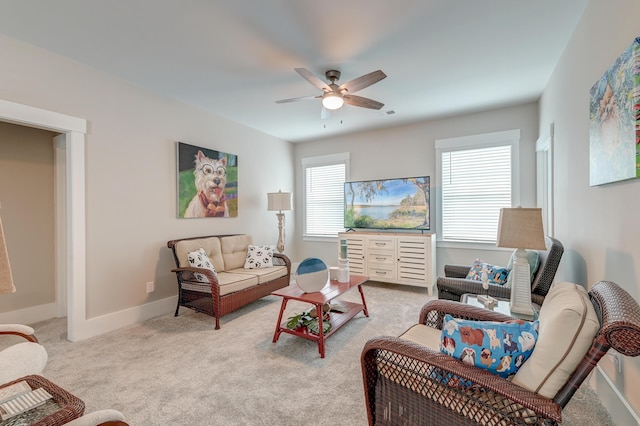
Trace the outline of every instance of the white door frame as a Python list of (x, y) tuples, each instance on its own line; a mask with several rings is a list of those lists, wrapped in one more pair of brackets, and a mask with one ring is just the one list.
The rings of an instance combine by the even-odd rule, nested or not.
[[(87, 337), (86, 301), (86, 223), (85, 210), (86, 206), (85, 191), (85, 137), (87, 126), (87, 120), (8, 101), (0, 100), (0, 121), (62, 133), (61, 137), (54, 139), (57, 155), (59, 150), (64, 150), (64, 155), (56, 159), (56, 164), (64, 163), (64, 191), (56, 191), (56, 203), (62, 198), (66, 200), (56, 213), (64, 214), (65, 220), (56, 220), (56, 233), (59, 238), (64, 236), (63, 246), (66, 256), (56, 254), (56, 279), (66, 279), (67, 328), (67, 338), (71, 341), (76, 341)], [(59, 289), (56, 296), (60, 296)], [(62, 177), (56, 173), (57, 178)]]
[(554, 123), (550, 123), (549, 135), (541, 136), (536, 143), (536, 156), (537, 160), (536, 164), (537, 207), (542, 208), (543, 216), (543, 220), (546, 235), (554, 236), (554, 186), (553, 181), (554, 177), (553, 170), (553, 157)]

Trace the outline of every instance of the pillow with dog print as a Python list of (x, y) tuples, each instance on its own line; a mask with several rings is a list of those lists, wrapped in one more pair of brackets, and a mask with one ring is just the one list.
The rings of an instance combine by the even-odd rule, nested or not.
[[(187, 253), (188, 262), (191, 267), (207, 269), (211, 270), (215, 276), (217, 272), (210, 259), (203, 248), (201, 248), (195, 251)], [(209, 283), (208, 278), (203, 274), (194, 272), (195, 278), (200, 282)]]
[(441, 351), (470, 365), (485, 369), (502, 377), (507, 377), (516, 373), (522, 364), (528, 359), (532, 352), (538, 337), (538, 320), (531, 322), (516, 320), (505, 322), (483, 321), (475, 321), (459, 319), (447, 314), (444, 317), (440, 345)]
[(244, 266), (244, 269), (273, 268), (273, 246), (261, 245), (249, 245), (248, 247), (247, 254)]
[(488, 282), (493, 284), (504, 285), (507, 281), (510, 270), (504, 267), (496, 266), (483, 262), (479, 259), (476, 259), (473, 264), (468, 273), (466, 279), (478, 281), (483, 281), (483, 277), (486, 273), (486, 278)]

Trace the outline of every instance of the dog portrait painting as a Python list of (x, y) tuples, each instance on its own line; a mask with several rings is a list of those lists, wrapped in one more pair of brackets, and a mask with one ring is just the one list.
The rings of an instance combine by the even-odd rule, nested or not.
[(178, 142), (177, 146), (178, 168), (178, 218), (237, 217), (238, 213), (237, 203), (238, 187), (237, 183), (238, 169), (238, 161), (235, 155)]

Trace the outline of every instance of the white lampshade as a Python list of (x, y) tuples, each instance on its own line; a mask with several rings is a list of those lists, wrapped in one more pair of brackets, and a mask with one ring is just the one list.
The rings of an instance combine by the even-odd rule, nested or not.
[(275, 193), (268, 193), (268, 211), (286, 211), (291, 210), (291, 193), (279, 191)]
[(538, 208), (501, 208), (500, 215), (497, 239), (497, 246), (502, 247), (526, 249), (542, 250), (546, 249), (542, 218), (542, 209)]
[(342, 107), (344, 103), (344, 99), (338, 94), (331, 92), (324, 95), (323, 94), (322, 103), (325, 108), (329, 110), (334, 110), (338, 109)]

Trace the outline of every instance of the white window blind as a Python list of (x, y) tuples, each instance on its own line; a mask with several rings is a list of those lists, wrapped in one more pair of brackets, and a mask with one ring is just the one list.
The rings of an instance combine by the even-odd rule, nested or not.
[(511, 146), (500, 146), (487, 148), (442, 152), (442, 231), (444, 240), (487, 242), (495, 242), (496, 238), (500, 208), (511, 207)]
[(324, 164), (316, 162), (303, 161), (305, 176), (305, 236), (332, 237), (337, 237), (337, 233), (344, 231), (344, 184), (346, 180), (347, 166), (346, 160), (342, 159), (337, 162), (333, 159), (326, 161), (330, 164)]
[(508, 130), (505, 131), (437, 140), (436, 145), (438, 164), (438, 184), (441, 189), (438, 194), (438, 214), (440, 218), (437, 231), (442, 241), (467, 243), (496, 243), (500, 208), (519, 205), (519, 152), (520, 130)]

